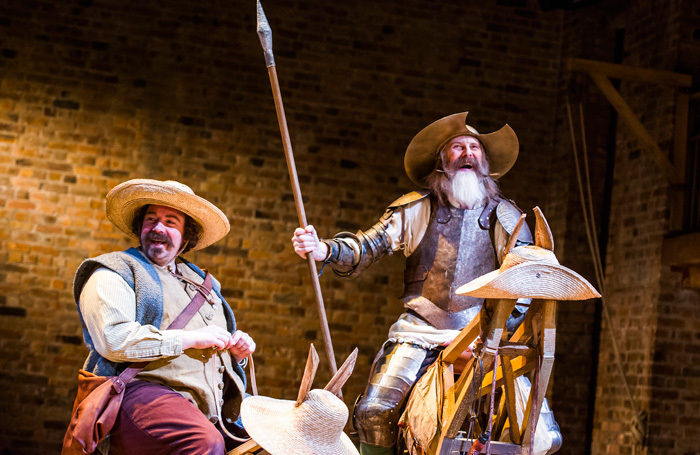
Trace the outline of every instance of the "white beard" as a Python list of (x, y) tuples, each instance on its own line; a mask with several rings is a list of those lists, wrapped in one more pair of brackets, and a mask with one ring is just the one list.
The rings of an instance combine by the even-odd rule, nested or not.
[(486, 197), (486, 190), (482, 181), (477, 177), (476, 173), (471, 171), (463, 172), (457, 171), (451, 180), (450, 190), (448, 193), (448, 199), (453, 206), (460, 208), (472, 209), (480, 206), (484, 201)]

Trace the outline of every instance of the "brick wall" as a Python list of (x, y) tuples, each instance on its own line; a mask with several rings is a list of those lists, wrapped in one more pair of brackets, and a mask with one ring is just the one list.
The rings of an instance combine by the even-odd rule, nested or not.
[[(322, 386), (329, 377), (316, 310), (305, 264), (292, 252), (289, 240), (297, 220), (262, 51), (255, 32), (255, 2), (120, 2), (115, 0), (11, 1), (0, 4), (0, 361), (4, 362), (0, 379), (0, 451), (9, 454), (57, 452), (75, 393), (75, 375), (86, 354), (71, 292), (73, 272), (84, 258), (132, 245), (104, 217), (104, 196), (109, 189), (128, 178), (178, 179), (220, 207), (231, 220), (232, 232), (215, 246), (186, 256), (218, 277), (243, 329), (256, 337), (258, 385), (262, 395), (295, 398), (309, 344), (315, 343), (322, 361), (316, 384)], [(540, 204), (554, 230), (557, 252), (565, 265), (591, 273), (582, 247), (562, 103), (569, 86), (562, 59), (569, 55), (605, 58), (607, 42), (588, 28), (602, 27), (605, 7), (575, 12), (541, 11), (536, 1), (494, 0), (466, 5), (452, 2), (314, 2), (282, 0), (264, 4), (271, 27), (280, 82), (308, 220), (324, 235), (370, 227), (392, 199), (414, 188), (403, 172), (403, 151), (415, 132), (441, 116), (469, 109), (471, 124), (486, 133), (508, 122), (520, 136), (521, 157), (501, 183), (505, 193), (526, 210)], [(336, 356), (340, 363), (356, 345), (360, 351), (357, 367), (344, 392), (349, 405), (362, 389), (373, 357), (402, 306), (395, 299), (401, 292), (402, 258), (394, 254), (354, 281), (341, 280), (326, 270), (321, 280)], [(591, 307), (562, 307), (553, 395), (554, 412), (564, 431), (565, 453), (583, 453), (590, 376), (580, 365), (594, 362)], [(663, 180), (650, 179), (636, 199), (652, 197), (640, 221), (653, 225), (644, 270), (655, 281), (661, 277), (653, 255), (664, 229), (654, 224), (664, 203)], [(596, 408), (601, 423), (625, 405), (607, 392), (604, 375)], [(634, 192), (645, 154), (621, 153), (637, 171), (615, 176), (623, 182), (620, 191)], [(627, 360), (650, 374), (650, 344), (642, 357)], [(662, 33), (678, 19), (669, 15), (666, 21), (647, 25), (651, 33)], [(669, 67), (670, 61), (630, 60), (634, 64)], [(625, 269), (616, 256), (609, 261), (609, 275)], [(668, 118), (649, 120), (661, 135)], [(633, 235), (621, 219), (614, 220), (622, 235)], [(607, 439), (607, 422), (598, 424), (600, 439)], [(638, 103), (642, 108), (654, 94), (641, 94)], [(631, 7), (641, 17), (646, 11), (635, 1)], [(658, 296), (657, 284), (642, 292)], [(644, 321), (656, 322), (650, 308)], [(582, 313), (588, 322), (575, 326)], [(625, 275), (620, 283), (636, 283)]]
[[(661, 267), (660, 255), (663, 238), (668, 232), (668, 181), (627, 127), (621, 122), (616, 131), (616, 147), (606, 273), (606, 294), (613, 332), (605, 319), (602, 327), (596, 392), (593, 453), (627, 454), (634, 453), (697, 453), (697, 422), (691, 409), (698, 398), (698, 384), (693, 357), (680, 354), (697, 352), (698, 340), (695, 332), (698, 326), (697, 291), (681, 289), (679, 275)], [(616, 27), (624, 29), (623, 64), (692, 73), (698, 69), (679, 64), (679, 43), (693, 41), (691, 30), (699, 24), (697, 7), (690, 2), (672, 0), (661, 2), (631, 2), (623, 15), (611, 20)], [(674, 93), (670, 88), (624, 80), (620, 85), (620, 91), (647, 129), (666, 152), (672, 148)], [(641, 444), (632, 430), (635, 409), (649, 417), (642, 419), (641, 431), (647, 433), (648, 440)], [(620, 374), (612, 346), (613, 338), (619, 346), (621, 362), (634, 403), (630, 399), (625, 382)], [(683, 22), (695, 26), (681, 28)]]

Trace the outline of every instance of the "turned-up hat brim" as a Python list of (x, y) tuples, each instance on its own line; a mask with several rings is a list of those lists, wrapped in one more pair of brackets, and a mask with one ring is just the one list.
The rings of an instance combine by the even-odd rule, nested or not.
[(306, 398), (299, 406), (295, 406), (295, 401), (277, 399), (261, 396), (249, 396), (242, 401), (241, 416), (245, 429), (254, 441), (272, 455), (360, 455), (357, 450), (343, 430), (348, 416), (347, 406), (331, 392), (319, 389), (310, 390)]
[(174, 181), (162, 181), (147, 179), (133, 179), (116, 186), (106, 195), (106, 213), (109, 220), (119, 229), (130, 237), (138, 240), (139, 236), (132, 231), (132, 223), (136, 212), (145, 205), (160, 205), (170, 207), (180, 211), (191, 217), (201, 228), (200, 236), (196, 245), (192, 250), (198, 250), (206, 247), (221, 239), (229, 232), (230, 226), (228, 219), (225, 214), (212, 203), (194, 193), (187, 185)]
[(426, 179), (432, 173), (436, 166), (439, 151), (446, 142), (454, 137), (466, 135), (475, 137), (482, 143), (490, 166), (491, 177), (497, 179), (501, 177), (511, 169), (517, 158), (519, 150), (519, 144), (517, 136), (510, 126), (506, 125), (495, 132), (486, 134), (480, 134), (472, 127), (466, 125), (466, 118), (469, 112), (463, 112), (444, 117), (432, 123), (419, 132), (411, 141), (405, 153), (404, 162), (406, 173), (413, 182), (422, 187), (427, 187)]
[(510, 299), (527, 298), (557, 300), (584, 300), (601, 297), (595, 288), (582, 276), (570, 269), (559, 264), (551, 251), (542, 248), (530, 246), (516, 247), (507, 255), (500, 269), (493, 271), (475, 279), (459, 287), (455, 293), (480, 298), (503, 299)]

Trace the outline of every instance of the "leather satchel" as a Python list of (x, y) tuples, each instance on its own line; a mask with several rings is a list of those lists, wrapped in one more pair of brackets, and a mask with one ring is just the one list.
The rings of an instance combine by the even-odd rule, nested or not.
[[(98, 376), (84, 370), (79, 370), (77, 395), (74, 403), (70, 422), (66, 433), (64, 437), (61, 455), (82, 455), (91, 454), (96, 450), (99, 443), (104, 440), (112, 429), (119, 413), (126, 386), (149, 362), (133, 362), (118, 376)], [(169, 326), (168, 329), (182, 329), (200, 308), (208, 296), (212, 286), (211, 277), (208, 272), (201, 287), (188, 305)]]

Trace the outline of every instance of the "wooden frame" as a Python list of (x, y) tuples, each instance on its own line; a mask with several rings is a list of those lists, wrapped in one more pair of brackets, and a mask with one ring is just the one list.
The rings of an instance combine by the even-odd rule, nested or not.
[[(486, 331), (481, 356), (481, 360), (486, 373), (477, 391), (473, 379), (472, 368), (475, 358), (470, 360), (460, 376), (446, 392), (444, 397), (443, 418), (436, 455), (447, 455), (459, 451), (467, 452), (474, 440), (461, 437), (461, 429), (472, 405), (477, 398), (490, 395), (494, 376), (493, 367), (497, 362), (496, 387), (504, 387), (504, 392), (497, 408), (491, 440), (498, 441), (507, 420), (510, 442), (491, 442), (489, 451), (495, 455), (529, 454), (531, 429), (536, 426), (553, 367), (556, 335), (556, 324), (555, 320), (557, 300), (533, 300), (527, 315), (519, 329), (508, 339), (504, 324), (515, 306), (516, 300), (498, 300), (493, 309), (491, 320)], [(479, 314), (443, 352), (443, 363), (450, 367), (479, 335), (481, 318)], [(533, 384), (521, 424), (517, 424), (515, 398), (515, 378), (533, 371), (535, 380)], [(446, 370), (454, 372), (453, 367)]]

